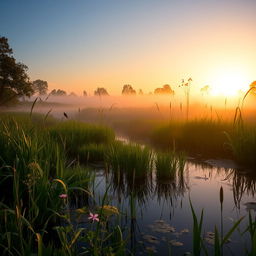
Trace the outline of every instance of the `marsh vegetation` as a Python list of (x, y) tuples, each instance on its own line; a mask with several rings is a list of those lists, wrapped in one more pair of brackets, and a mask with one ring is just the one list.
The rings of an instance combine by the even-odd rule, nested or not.
[[(256, 181), (253, 174), (254, 161), (250, 150), (254, 150), (254, 127), (246, 127), (241, 119), (236, 119), (235, 123), (205, 120), (177, 121), (148, 121), (144, 126), (138, 125), (138, 129), (149, 130), (136, 138), (146, 144), (140, 144), (128, 141), (123, 142), (115, 138), (115, 133), (109, 126), (62, 119), (58, 120), (48, 115), (35, 114), (31, 110), (31, 114), (19, 113), (1, 114), (0, 144), (1, 148), (1, 228), (1, 250), (3, 255), (26, 255), (34, 253), (41, 255), (107, 255), (111, 253), (117, 255), (134, 255), (156, 253), (167, 256), (170, 251), (176, 255), (182, 255), (189, 252), (194, 255), (207, 254), (228, 255), (230, 249), (236, 255), (254, 255), (255, 231), (255, 206), (254, 199)], [(225, 156), (229, 156), (241, 164), (245, 163), (252, 169), (246, 174), (228, 167), (225, 169), (218, 166), (218, 161), (206, 160), (208, 156)], [(220, 187), (221, 182), (222, 195), (219, 204), (217, 199)], [(200, 155), (201, 163), (195, 157), (192, 163), (190, 157)], [(202, 191), (207, 191), (209, 199), (202, 197)], [(220, 213), (222, 219), (220, 228), (218, 225)], [(219, 209), (210, 205), (222, 205)], [(205, 213), (198, 214), (203, 208)], [(231, 211), (234, 206), (236, 211)]]

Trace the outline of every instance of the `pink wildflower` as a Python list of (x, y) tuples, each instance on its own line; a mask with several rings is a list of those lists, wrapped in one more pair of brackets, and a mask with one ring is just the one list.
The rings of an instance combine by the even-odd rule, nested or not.
[(67, 198), (67, 194), (61, 194), (60, 193), (59, 198), (63, 199)]
[(99, 222), (98, 214), (96, 214), (90, 213), (90, 217), (88, 217), (88, 219), (94, 221), (92, 222), (96, 221)]

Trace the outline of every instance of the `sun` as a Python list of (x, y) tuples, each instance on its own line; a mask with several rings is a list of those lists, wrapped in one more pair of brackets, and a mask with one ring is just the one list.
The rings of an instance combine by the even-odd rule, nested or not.
[(250, 82), (246, 73), (240, 69), (222, 69), (215, 73), (213, 77), (212, 78), (211, 94), (215, 96), (237, 96), (239, 93), (244, 92), (248, 89)]

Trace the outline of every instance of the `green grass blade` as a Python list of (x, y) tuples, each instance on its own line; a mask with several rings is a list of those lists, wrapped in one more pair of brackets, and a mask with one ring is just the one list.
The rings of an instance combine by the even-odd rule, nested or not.
[(220, 256), (221, 254), (221, 249), (219, 236), (218, 231), (216, 226), (215, 227), (214, 243), (214, 255), (216, 256)]
[(233, 226), (228, 232), (223, 239), (222, 243), (221, 241), (221, 246), (223, 246), (228, 240), (232, 234), (236, 229), (241, 222), (244, 218), (245, 217), (241, 217)]

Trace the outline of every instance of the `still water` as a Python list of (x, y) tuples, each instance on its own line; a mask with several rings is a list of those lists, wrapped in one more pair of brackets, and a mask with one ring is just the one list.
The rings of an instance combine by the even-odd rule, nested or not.
[[(204, 238), (204, 243), (208, 251), (209, 255), (213, 255), (214, 230), (215, 225), (221, 233), (221, 218), (220, 189), (222, 186), (224, 192), (223, 213), (222, 211), (223, 225), (223, 231), (224, 235), (229, 231), (237, 220), (243, 216), (245, 216), (238, 229), (234, 232), (229, 241), (224, 247), (224, 255), (246, 255), (246, 249), (250, 250), (250, 238), (248, 232), (242, 235), (248, 224), (248, 211), (251, 210), (252, 215), (255, 216), (256, 204), (255, 189), (256, 191), (256, 178), (248, 176), (245, 172), (242, 172), (233, 168), (232, 163), (226, 162), (219, 162), (214, 160), (207, 163), (199, 163), (191, 161), (187, 161), (183, 175), (177, 175), (175, 180), (163, 182), (164, 181), (158, 181), (154, 173), (146, 179), (133, 182), (117, 180), (111, 172), (107, 174), (102, 170), (96, 170), (96, 176), (94, 190), (96, 197), (103, 197), (108, 188), (108, 203), (118, 208), (122, 212), (121, 217), (121, 225), (127, 228), (127, 232), (126, 236), (129, 238), (128, 249), (136, 255), (149, 255), (150, 253), (158, 255), (192, 255), (193, 227), (193, 221), (189, 197), (199, 219), (202, 210), (204, 210), (202, 235)], [(131, 203), (133, 206), (134, 212), (131, 211)]]

